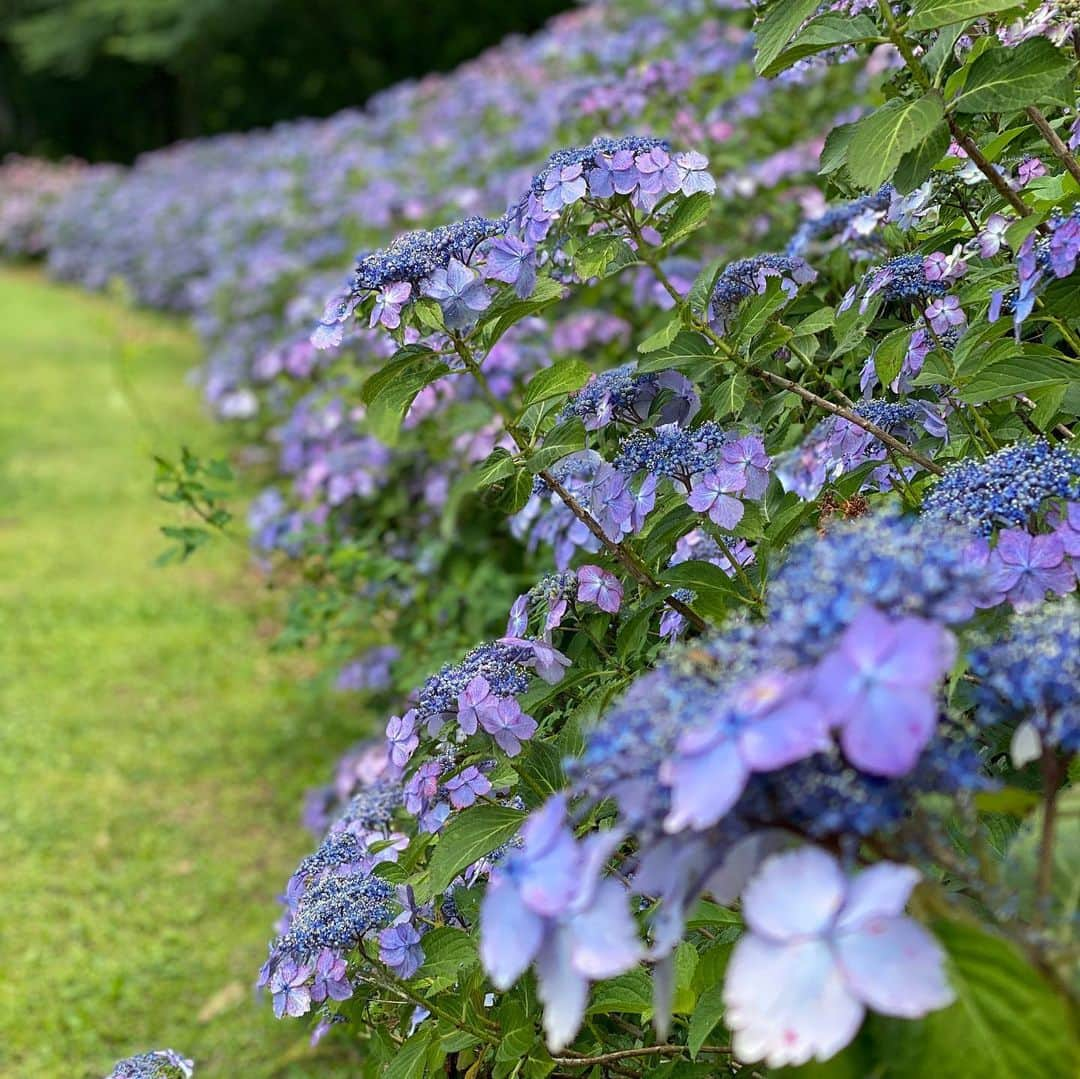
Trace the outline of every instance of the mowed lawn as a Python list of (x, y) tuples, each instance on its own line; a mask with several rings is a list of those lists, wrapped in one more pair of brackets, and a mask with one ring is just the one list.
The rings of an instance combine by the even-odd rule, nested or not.
[(344, 1050), (327, 1043), (316, 1057), (308, 1047), (304, 1023), (278, 1024), (251, 987), (278, 909), (273, 898), (310, 842), (297, 823), (302, 790), (319, 780), (361, 724), (338, 700), (314, 701), (300, 693), (296, 658), (273, 656), (266, 649), (273, 611), (241, 548), (219, 543), (185, 566), (161, 569), (152, 564), (164, 546), (157, 527), (176, 518), (153, 494), (151, 452), (176, 453), (181, 442), (204, 454), (226, 449), (226, 433), (205, 416), (187, 375), (199, 359), (197, 343), (176, 323), (50, 283), (31, 270), (0, 270), (0, 1075), (7, 1079), (67, 1079), (105, 1075), (117, 1056), (170, 1045), (196, 1059), (201, 1077), (293, 1077), (350, 1074)]

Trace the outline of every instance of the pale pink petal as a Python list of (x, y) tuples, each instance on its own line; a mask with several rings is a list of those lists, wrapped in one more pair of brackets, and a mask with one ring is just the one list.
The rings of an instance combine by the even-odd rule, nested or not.
[(905, 916), (892, 917), (882, 916), (865, 921), (859, 928), (836, 934), (835, 945), (837, 956), (852, 993), (871, 1008), (884, 1014), (906, 1018), (916, 1018), (952, 1003), (954, 995), (945, 975), (943, 951), (936, 941), (922, 926)]
[(743, 895), (743, 912), (745, 920), (753, 931), (778, 941), (826, 931), (842, 907), (846, 895), (847, 883), (835, 858), (817, 847), (807, 846), (794, 851), (776, 855), (767, 859), (749, 883)]

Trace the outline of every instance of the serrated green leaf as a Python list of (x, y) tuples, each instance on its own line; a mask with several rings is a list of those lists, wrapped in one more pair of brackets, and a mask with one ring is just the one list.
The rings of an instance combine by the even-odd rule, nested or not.
[(422, 943), (424, 962), (415, 976), (419, 978), (430, 979), (439, 987), (445, 988), (457, 983), (462, 975), (477, 966), (479, 961), (477, 943), (468, 933), (461, 929), (449, 926), (439, 926), (424, 935)]
[(715, 984), (703, 992), (699, 998), (690, 1019), (687, 1042), (692, 1060), (696, 1056), (724, 1015), (723, 984)]
[(879, 1059), (888, 1061), (887, 1073), (890, 1079), (1018, 1079), (1059, 1079), (1077, 1074), (1077, 1044), (1066, 1006), (1008, 942), (958, 921), (935, 924), (935, 934), (947, 953), (947, 974), (957, 1002), (918, 1021), (883, 1022), (876, 1032)]
[(569, 358), (558, 361), (550, 367), (542, 369), (530, 379), (525, 388), (522, 403), (522, 411), (537, 403), (557, 397), (565, 396), (581, 388), (588, 380), (591, 374), (590, 366), (582, 360), (575, 358)]
[(894, 185), (901, 194), (909, 194), (917, 188), (930, 176), (933, 169), (944, 157), (950, 144), (951, 136), (946, 123), (940, 123), (916, 146), (904, 154), (897, 166), (893, 180)]
[(652, 1009), (652, 985), (648, 974), (639, 967), (627, 973), (600, 983), (594, 987), (591, 1000), (586, 1014), (606, 1014), (612, 1012), (626, 1012), (632, 1014), (649, 1014)]
[(875, 190), (892, 175), (903, 156), (917, 146), (933, 132), (944, 116), (942, 100), (935, 91), (912, 101), (894, 98), (870, 115), (857, 122), (855, 131), (847, 148), (846, 165), (848, 173), (854, 182), (869, 189)]
[(432, 1028), (421, 1027), (398, 1048), (384, 1074), (387, 1079), (423, 1079), (426, 1072), (426, 1056), (431, 1043)]
[(369, 428), (375, 436), (388, 445), (396, 444), (402, 420), (412, 402), (421, 389), (450, 373), (450, 368), (440, 360), (432, 350), (418, 346), (405, 346), (382, 368), (367, 380), (361, 390), (361, 398), (367, 406), (365, 419)]
[(967, 23), (980, 16), (1018, 6), (1016, 0), (934, 0), (917, 0), (912, 7), (912, 14), (907, 24), (907, 29), (914, 32), (930, 30), (951, 25), (955, 23)]
[(875, 371), (882, 386), (887, 387), (899, 376), (908, 348), (913, 330), (907, 327), (901, 327), (887, 335), (875, 349), (874, 356)]
[(972, 405), (1048, 386), (1066, 385), (1075, 374), (1076, 368), (1065, 360), (1025, 353), (1025, 354), (994, 362), (981, 370), (965, 385), (960, 395), (962, 400)]
[(819, 7), (817, 0), (778, 0), (768, 10), (764, 16), (754, 27), (755, 67), (760, 75), (781, 52), (799, 28)]
[(600, 235), (587, 239), (574, 253), (574, 266), (577, 276), (584, 281), (594, 278), (604, 278), (638, 261), (637, 257), (625, 241), (618, 237), (607, 235)]
[(647, 372), (696, 366), (705, 360), (715, 359), (712, 347), (705, 338), (694, 332), (687, 331), (679, 333), (670, 345), (659, 347), (639, 363), (638, 369), (643, 373)]
[(995, 112), (1010, 112), (1041, 101), (1050, 96), (1054, 98), (1071, 64), (1061, 51), (1043, 37), (1034, 37), (1013, 48), (993, 48), (979, 56), (971, 65), (962, 91), (950, 107), (961, 113)]
[(506, 806), (483, 804), (467, 808), (449, 821), (431, 856), (429, 886), (433, 894), (440, 894), (462, 870), (512, 838), (517, 832), (525, 816), (521, 811)]
[(689, 588), (698, 595), (692, 606), (713, 618), (729, 609), (735, 604), (743, 602), (743, 597), (731, 579), (718, 567), (708, 562), (696, 560), (690, 560), (669, 568), (661, 575), (661, 581), (675, 588)]
[(675, 340), (682, 328), (681, 318), (675, 317), (640, 343), (637, 347), (638, 354), (647, 354), (669, 345)]
[(875, 22), (866, 15), (851, 16), (835, 12), (826, 12), (810, 21), (783, 50), (761, 73), (764, 77), (771, 77), (785, 70), (802, 59), (828, 49), (844, 45), (883, 40)]
[(525, 318), (539, 313), (562, 298), (566, 287), (549, 277), (543, 276), (538, 278), (529, 297), (520, 300), (512, 290), (503, 291), (482, 315), (480, 333), (485, 348), (489, 348), (513, 325)]
[(792, 321), (792, 329), (797, 337), (801, 337), (818, 334), (831, 327), (835, 323), (836, 313), (832, 307), (823, 307), (817, 309), (798, 322)]
[(583, 421), (575, 416), (552, 427), (544, 437), (543, 445), (530, 456), (526, 462), (529, 470), (533, 474), (549, 468), (564, 457), (585, 447), (586, 436)]
[(665, 246), (672, 246), (680, 242), (705, 224), (710, 212), (712, 203), (712, 196), (704, 191), (695, 193), (680, 201), (663, 228), (662, 233)]
[(749, 380), (745, 373), (738, 371), (724, 381), (710, 399), (714, 407), (717, 419), (721, 419), (729, 415), (737, 418), (745, 406), (749, 391)]
[(846, 165), (849, 146), (857, 131), (857, 123), (849, 123), (836, 126), (827, 135), (820, 156), (819, 165), (821, 174), (828, 175), (837, 171)]

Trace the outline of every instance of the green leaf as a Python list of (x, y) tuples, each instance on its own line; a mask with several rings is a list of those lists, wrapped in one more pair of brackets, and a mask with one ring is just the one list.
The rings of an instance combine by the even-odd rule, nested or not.
[(781, 286), (780, 279), (774, 275), (767, 278), (765, 291), (750, 297), (742, 303), (727, 336), (742, 345), (747, 345), (757, 333), (761, 331), (773, 314), (788, 303), (790, 298)]
[(901, 327), (887, 335), (877, 347), (874, 353), (874, 365), (879, 380), (884, 387), (888, 387), (897, 377), (902, 367), (913, 331), (910, 327)]
[(731, 415), (737, 418), (745, 406), (749, 391), (749, 380), (744, 372), (738, 371), (723, 382), (710, 399), (713, 405), (717, 419)]
[(719, 567), (704, 561), (690, 560), (669, 568), (660, 576), (663, 582), (677, 588), (688, 588), (697, 593), (697, 599), (692, 605), (703, 613), (712, 616), (721, 615), (735, 603), (742, 602), (743, 597), (730, 578)]
[(687, 1042), (691, 1057), (694, 1059), (724, 1015), (723, 985), (718, 983), (705, 990), (700, 997), (690, 1019)]
[(476, 941), (464, 930), (449, 926), (441, 926), (433, 929), (424, 935), (422, 943), (425, 959), (415, 977), (431, 979), (437, 988), (446, 988), (457, 983), (463, 974), (476, 967), (479, 961)]
[(1077, 1046), (1066, 1005), (1025, 961), (1010, 943), (958, 921), (935, 924), (935, 933), (948, 954), (947, 973), (957, 1002), (916, 1022), (902, 1021), (881, 1024), (878, 1059), (888, 1061), (887, 1073), (890, 1079), (1011, 1079), (1058, 1079), (1077, 1074)]
[(799, 28), (819, 7), (818, 0), (779, 0), (768, 9), (765, 15), (754, 27), (754, 40), (756, 48), (755, 67), (758, 73), (763, 73), (783, 50)]
[(566, 780), (562, 765), (562, 755), (552, 744), (533, 739), (523, 743), (521, 755), (514, 760), (514, 768), (523, 781), (524, 787), (518, 790), (525, 795), (526, 789), (535, 797), (530, 800), (534, 806), (565, 787)]
[(574, 258), (575, 273), (584, 281), (594, 278), (601, 278), (609, 276), (632, 264), (638, 263), (638, 258), (625, 241), (617, 237), (606, 235), (599, 235), (588, 239), (577, 249)]
[(526, 463), (530, 472), (534, 474), (551, 466), (569, 454), (584, 448), (586, 437), (583, 421), (577, 417), (573, 417), (552, 427), (544, 437), (543, 445), (528, 458)]
[(612, 1012), (625, 1012), (633, 1014), (649, 1014), (652, 1009), (652, 984), (649, 976), (642, 968), (636, 968), (627, 973), (598, 984), (593, 991), (591, 1002), (587, 1010), (587, 1014), (606, 1014)]
[(711, 209), (712, 196), (705, 192), (697, 192), (680, 201), (664, 227), (662, 233), (665, 247), (675, 245), (705, 224)]
[(906, 27), (909, 31), (916, 32), (935, 29), (957, 23), (966, 23), (982, 15), (1009, 9), (1018, 6), (1018, 0), (936, 0), (916, 0), (912, 8), (912, 15)]
[(766, 77), (772, 77), (806, 57), (834, 47), (865, 42), (884, 40), (875, 22), (866, 15), (851, 16), (832, 12), (827, 12), (812, 20), (761, 74)]
[(501, 293), (483, 314), (481, 333), (485, 348), (489, 348), (512, 326), (526, 317), (537, 314), (562, 298), (565, 286), (549, 277), (539, 277), (529, 298), (521, 300), (511, 289)]
[(541, 370), (531, 378), (526, 386), (522, 402), (522, 411), (539, 402), (567, 395), (581, 388), (588, 380), (591, 374), (591, 370), (588, 364), (578, 358), (568, 358), (558, 361), (550, 367)]
[(940, 95), (934, 92), (912, 101), (894, 98), (870, 115), (857, 122), (855, 132), (847, 149), (846, 168), (854, 183), (875, 190), (892, 175), (903, 156), (917, 146), (933, 132), (945, 115)]
[(441, 893), (462, 870), (512, 838), (517, 833), (525, 814), (513, 808), (497, 805), (482, 804), (470, 807), (451, 819), (434, 850), (431, 858), (429, 887), (433, 894)]
[(828, 175), (837, 171), (846, 165), (850, 144), (856, 133), (857, 129), (856, 122), (835, 126), (827, 135), (821, 152), (819, 164), (821, 174)]
[(430, 1046), (432, 1029), (428, 1027), (421, 1027), (398, 1048), (385, 1072), (385, 1079), (423, 1079), (426, 1071), (426, 1055)]
[(518, 468), (516, 460), (505, 448), (497, 447), (478, 465), (471, 472), (472, 489), (489, 486), (512, 475)]
[(682, 320), (677, 317), (668, 321), (665, 325), (641, 342), (637, 347), (637, 351), (641, 354), (647, 354), (669, 345), (675, 340), (682, 328)]
[(792, 328), (797, 337), (801, 337), (818, 334), (832, 327), (835, 321), (836, 313), (832, 307), (823, 307), (817, 309), (797, 323), (792, 324)]
[(1030, 347), (1024, 355), (997, 361), (979, 371), (964, 387), (959, 397), (967, 403), (977, 404), (1023, 392), (1050, 386), (1066, 385), (1075, 374), (1076, 368), (1063, 359), (1030, 354)]
[(1048, 96), (1054, 96), (1071, 65), (1063, 53), (1043, 37), (1034, 37), (1013, 48), (993, 48), (982, 54), (972, 63), (962, 92), (951, 105), (954, 110), (962, 113), (1009, 112), (1034, 104)]
[(881, 305), (881, 297), (879, 293), (871, 298), (866, 310), (861, 313), (857, 303), (838, 314), (833, 329), (836, 345), (831, 355), (832, 360), (855, 349), (863, 340)]
[(389, 446), (396, 443), (402, 421), (410, 405), (420, 390), (450, 372), (450, 368), (436, 358), (436, 354), (428, 348), (412, 345), (401, 349), (388, 363), (365, 382), (360, 395), (367, 407), (366, 422), (374, 435)]
[(950, 133), (946, 123), (940, 123), (915, 147), (904, 154), (897, 167), (893, 182), (900, 194), (909, 194), (921, 185), (930, 175), (934, 167), (945, 155), (950, 144)]
[(639, 369), (642, 373), (672, 368), (689, 367), (697, 365), (704, 361), (715, 359), (711, 346), (705, 338), (696, 333), (686, 331), (679, 334), (670, 345), (661, 347), (650, 353), (647, 358), (639, 362)]
[(955, 45), (965, 28), (965, 24), (961, 22), (944, 27), (936, 36), (933, 44), (922, 59), (923, 65), (933, 83), (937, 86), (946, 67), (953, 58)]

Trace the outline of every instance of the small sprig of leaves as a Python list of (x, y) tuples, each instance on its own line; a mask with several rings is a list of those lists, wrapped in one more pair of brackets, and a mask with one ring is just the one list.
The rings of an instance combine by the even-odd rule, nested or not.
[(228, 528), (234, 517), (223, 501), (226, 493), (219, 485), (233, 484), (235, 477), (227, 461), (220, 458), (202, 459), (183, 445), (178, 462), (154, 454), (156, 495), (161, 501), (181, 506), (202, 524), (161, 525), (160, 530), (170, 544), (157, 558), (154, 563), (159, 566), (185, 562), (194, 552), (205, 545), (217, 534), (236, 541)]

